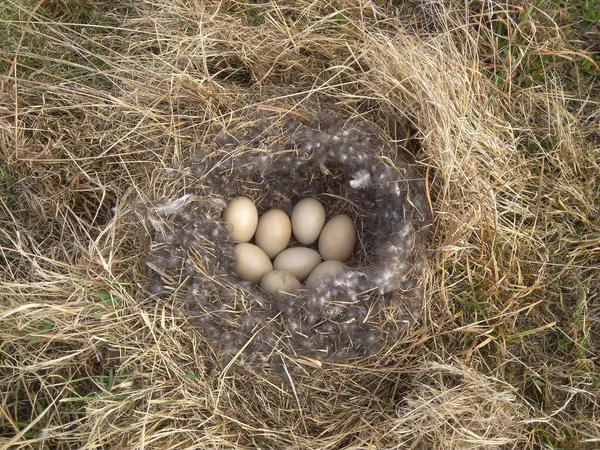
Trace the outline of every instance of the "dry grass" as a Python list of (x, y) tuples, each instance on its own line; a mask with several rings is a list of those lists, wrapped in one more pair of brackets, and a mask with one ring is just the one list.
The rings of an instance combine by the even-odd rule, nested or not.
[[(488, 2), (409, 2), (396, 7), (383, 2), (201, 2), (154, 0), (131, 3), (51, 0), (27, 3), (9, 1), (0, 5), (0, 87), (0, 446), (7, 449), (188, 448), (596, 448), (600, 445), (598, 352), (600, 301), (600, 250), (599, 199), (597, 58), (568, 41), (561, 10), (548, 0), (531, 7), (528, 1), (501, 6)], [(436, 224), (427, 280), (427, 319), (402, 341), (372, 358), (339, 365), (327, 364), (309, 377), (293, 376), (288, 381), (223, 366), (200, 331), (187, 323), (176, 300), (156, 302), (143, 293), (144, 258), (150, 245), (142, 225), (130, 212), (132, 198), (155, 201), (180, 195), (185, 176), (177, 168), (212, 142), (216, 135), (260, 108), (299, 115), (322, 104), (344, 120), (359, 118), (376, 124), (385, 138), (411, 150), (426, 181)]]

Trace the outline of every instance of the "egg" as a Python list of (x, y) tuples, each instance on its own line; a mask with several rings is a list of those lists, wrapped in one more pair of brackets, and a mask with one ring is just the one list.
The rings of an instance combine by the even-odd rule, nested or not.
[(252, 200), (247, 197), (241, 196), (233, 199), (229, 202), (223, 216), (223, 220), (230, 233), (232, 240), (239, 243), (250, 241), (256, 231), (258, 222), (258, 211)]
[(260, 288), (267, 293), (277, 298), (284, 298), (297, 291), (300, 289), (301, 285), (299, 281), (295, 276), (288, 272), (280, 270), (274, 270), (264, 275), (260, 283)]
[(273, 266), (270, 259), (262, 249), (255, 245), (247, 243), (241, 243), (234, 246), (235, 271), (238, 278), (248, 281), (259, 283), (265, 274), (273, 270)]
[(313, 198), (306, 198), (297, 203), (293, 209), (291, 217), (292, 230), (295, 237), (299, 242), (305, 245), (309, 245), (313, 243), (318, 239), (326, 220), (326, 214), (323, 205), (317, 200)]
[(324, 260), (337, 260), (345, 263), (351, 256), (356, 242), (356, 233), (354, 224), (351, 218), (346, 215), (338, 215), (331, 218), (324, 227), (319, 238), (319, 252)]
[(308, 277), (305, 283), (307, 287), (314, 287), (318, 285), (325, 277), (334, 275), (343, 271), (346, 267), (341, 261), (333, 260), (329, 260), (321, 263), (315, 267)]
[(289, 248), (281, 252), (275, 259), (273, 263), (274, 270), (282, 270), (290, 273), (296, 277), (299, 281), (304, 281), (316, 266), (321, 262), (321, 258), (318, 252), (309, 248), (301, 247), (295, 247), (293, 248)]
[(263, 214), (259, 219), (255, 237), (255, 244), (259, 247), (272, 259), (287, 247), (291, 238), (292, 230), (290, 219), (285, 212), (277, 209), (272, 209)]

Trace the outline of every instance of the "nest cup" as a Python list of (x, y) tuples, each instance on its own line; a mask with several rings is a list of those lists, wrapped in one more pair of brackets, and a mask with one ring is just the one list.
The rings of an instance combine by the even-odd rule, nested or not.
[[(240, 362), (265, 363), (282, 353), (320, 360), (337, 361), (374, 354), (391, 339), (396, 340), (419, 320), (423, 307), (422, 279), (424, 271), (423, 250), (430, 221), (423, 183), (411, 165), (399, 156), (397, 151), (377, 137), (376, 131), (370, 124), (343, 125), (328, 117), (322, 117), (308, 123), (290, 119), (276, 121), (261, 119), (240, 130), (219, 136), (211, 146), (196, 156), (185, 168), (188, 190), (184, 197), (158, 208), (146, 216), (158, 228), (148, 261), (152, 276), (151, 291), (159, 295), (175, 295), (185, 300), (190, 322), (201, 328), (224, 357), (238, 356)], [(282, 209), (289, 214), (296, 203), (305, 197), (316, 197), (325, 207), (328, 219), (337, 214), (347, 214), (355, 220), (358, 241), (347, 270), (326, 278), (319, 284), (283, 299), (276, 299), (262, 292), (257, 285), (235, 277), (232, 241), (220, 217), (227, 200), (239, 194), (253, 198), (261, 214), (272, 208)]]

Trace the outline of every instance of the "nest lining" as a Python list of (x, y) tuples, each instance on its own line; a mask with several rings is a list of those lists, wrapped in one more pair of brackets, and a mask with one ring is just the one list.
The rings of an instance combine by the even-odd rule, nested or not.
[[(370, 125), (343, 126), (326, 116), (306, 125), (289, 118), (276, 128), (271, 120), (262, 119), (241, 133), (219, 136), (211, 147), (194, 158), (185, 168), (188, 184), (194, 187), (176, 203), (145, 211), (145, 216), (157, 230), (148, 260), (152, 279), (149, 289), (154, 295), (177, 295), (185, 300), (190, 322), (203, 330), (224, 357), (238, 356), (240, 362), (265, 363), (283, 353), (321, 360), (337, 361), (374, 354), (390, 339), (396, 339), (417, 321), (422, 311), (421, 279), (424, 269), (421, 251), (430, 220), (422, 181), (406, 161), (390, 158), (390, 148), (378, 138)], [(235, 278), (232, 242), (220, 217), (227, 200), (237, 195), (246, 195), (254, 199), (261, 214), (274, 207), (289, 212), (298, 201), (309, 196), (318, 198), (325, 206), (329, 218), (343, 212), (354, 218), (358, 234), (357, 246), (345, 272), (325, 278), (319, 285), (286, 299), (276, 299), (264, 293), (255, 284)]]

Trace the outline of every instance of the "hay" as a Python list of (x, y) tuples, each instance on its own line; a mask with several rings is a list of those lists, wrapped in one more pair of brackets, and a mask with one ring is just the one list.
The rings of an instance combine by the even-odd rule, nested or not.
[(511, 388), (502, 385), (498, 382), (456, 362), (452, 366), (431, 362), (420, 367), (421, 373), (407, 394), (398, 411), (398, 419), (392, 431), (399, 436), (403, 444), (413, 448), (460, 449), (498, 449), (524, 444), (518, 440), (522, 435), (524, 412)]
[[(538, 61), (546, 69), (547, 55), (573, 55), (553, 22), (539, 11), (472, 1), (471, 10), (452, 2), (408, 2), (402, 7), (353, 2), (199, 3), (162, 1), (67, 4), (57, 0), (26, 6), (10, 2), (0, 8), (8, 28), (1, 60), (0, 139), (2, 179), (0, 209), (0, 443), (7, 448), (430, 448), (535, 448), (543, 445), (582, 448), (598, 443), (596, 345), (598, 333), (598, 178), (597, 127), (590, 124), (588, 107), (599, 102), (571, 97), (562, 87), (558, 63), (543, 72), (542, 84), (517, 84), (518, 71)], [(241, 130), (256, 125), (256, 114), (279, 125), (289, 118), (301, 124), (323, 109), (344, 129), (369, 122), (385, 147), (377, 156), (380, 162), (409, 160), (425, 183), (424, 192), (433, 222), (431, 249), (423, 269), (423, 319), (368, 357), (337, 362), (315, 359), (300, 362), (292, 351), (280, 353), (279, 373), (228, 364), (204, 332), (190, 322), (180, 294), (158, 299), (147, 291), (147, 260), (156, 231), (135, 214), (141, 202), (160, 211), (195, 190), (194, 157), (214, 148), (224, 130)]]

